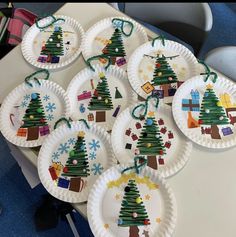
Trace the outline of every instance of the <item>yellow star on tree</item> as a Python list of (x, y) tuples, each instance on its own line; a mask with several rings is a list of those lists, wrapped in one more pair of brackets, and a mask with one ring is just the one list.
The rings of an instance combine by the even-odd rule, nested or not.
[(84, 137), (85, 133), (86, 132), (80, 131), (79, 130), (78, 137)]
[(156, 115), (155, 114), (154, 111), (149, 111), (148, 114), (148, 116), (152, 117)]
[(156, 222), (159, 223), (161, 222), (161, 218), (156, 218)]
[(212, 89), (214, 87), (210, 84), (209, 84), (205, 87), (208, 89)]

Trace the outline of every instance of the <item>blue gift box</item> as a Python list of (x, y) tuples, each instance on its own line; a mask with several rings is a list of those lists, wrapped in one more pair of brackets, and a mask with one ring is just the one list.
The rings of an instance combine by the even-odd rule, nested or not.
[(229, 127), (225, 128), (222, 128), (222, 132), (224, 136), (230, 135), (234, 133), (233, 132), (231, 128)]
[(52, 56), (51, 61), (51, 63), (59, 63), (60, 58), (56, 56)]
[(170, 88), (172, 89), (168, 89), (168, 95), (170, 96), (174, 96), (174, 95), (176, 91), (176, 89), (174, 88)]
[(200, 98), (200, 96), (198, 90), (193, 91), (195, 90), (191, 90), (190, 95), (191, 93), (192, 100), (199, 100)]
[(160, 99), (164, 98), (164, 92), (165, 91), (161, 90), (154, 89), (152, 92), (152, 96), (155, 95), (157, 95), (159, 98)]
[(58, 180), (58, 185), (57, 183), (58, 187), (66, 188), (66, 190), (69, 186), (70, 181), (66, 179), (60, 177)]
[(185, 111), (200, 111), (200, 107), (199, 102), (198, 100), (186, 99), (182, 99), (182, 110)]
[(47, 58), (48, 57), (43, 56), (39, 56), (37, 61), (43, 63), (45, 63)]

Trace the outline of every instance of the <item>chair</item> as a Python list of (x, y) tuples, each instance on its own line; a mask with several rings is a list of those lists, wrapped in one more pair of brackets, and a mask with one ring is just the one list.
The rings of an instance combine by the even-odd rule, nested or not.
[(202, 45), (208, 33), (212, 29), (213, 19), (211, 9), (207, 3), (125, 3), (124, 13), (134, 18), (144, 21), (153, 25), (179, 38), (189, 44), (194, 48), (195, 55), (198, 55)]
[(216, 48), (207, 53), (207, 54), (205, 57), (205, 61), (208, 65), (217, 70), (223, 74), (227, 76), (233, 80), (236, 81), (236, 65), (235, 67), (236, 59), (236, 46), (226, 46), (222, 47)]

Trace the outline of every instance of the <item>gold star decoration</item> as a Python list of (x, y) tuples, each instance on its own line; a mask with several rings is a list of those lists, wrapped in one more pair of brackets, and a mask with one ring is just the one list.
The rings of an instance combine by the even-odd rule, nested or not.
[(109, 224), (104, 224), (104, 228), (107, 229), (109, 228)]
[(121, 196), (120, 194), (116, 194), (115, 197), (116, 200), (119, 200)]
[(212, 89), (214, 87), (210, 84), (209, 84), (205, 87), (208, 89)]
[(105, 77), (104, 73), (102, 72), (100, 73), (99, 74), (100, 79), (101, 78)]
[(156, 218), (156, 222), (159, 223), (161, 222), (161, 218)]
[(148, 114), (148, 116), (153, 117), (154, 115), (154, 111), (149, 111)]
[(78, 133), (78, 137), (84, 137), (85, 133), (86, 132), (80, 131)]
[(145, 195), (145, 200), (150, 200), (151, 196), (150, 198), (150, 195)]

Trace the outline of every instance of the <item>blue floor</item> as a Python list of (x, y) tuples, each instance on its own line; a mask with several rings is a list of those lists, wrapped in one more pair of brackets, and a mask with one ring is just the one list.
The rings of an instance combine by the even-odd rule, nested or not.
[[(35, 189), (31, 189), (24, 177), (18, 165), (10, 153), (7, 145), (0, 133), (0, 159), (1, 163), (0, 170), (0, 202), (4, 208), (1, 216), (0, 214), (0, 237), (38, 237), (60, 237), (65, 236), (69, 237), (73, 235), (67, 223), (62, 221), (58, 225), (55, 229), (41, 232), (36, 232), (34, 225), (33, 218), (36, 208), (40, 204), (41, 196), (47, 192), (40, 184)], [(214, 25), (200, 53), (200, 57), (203, 57), (210, 50), (216, 47), (231, 45), (236, 45), (236, 30), (234, 29), (236, 25), (236, 3), (209, 3), (213, 14), (213, 19)], [(15, 3), (15, 7), (24, 7), (38, 14), (45, 14), (45, 12), (51, 14), (61, 7), (62, 3)], [(87, 222), (78, 214), (75, 215), (77, 229), (79, 230), (81, 237), (92, 237), (92, 235)]]

